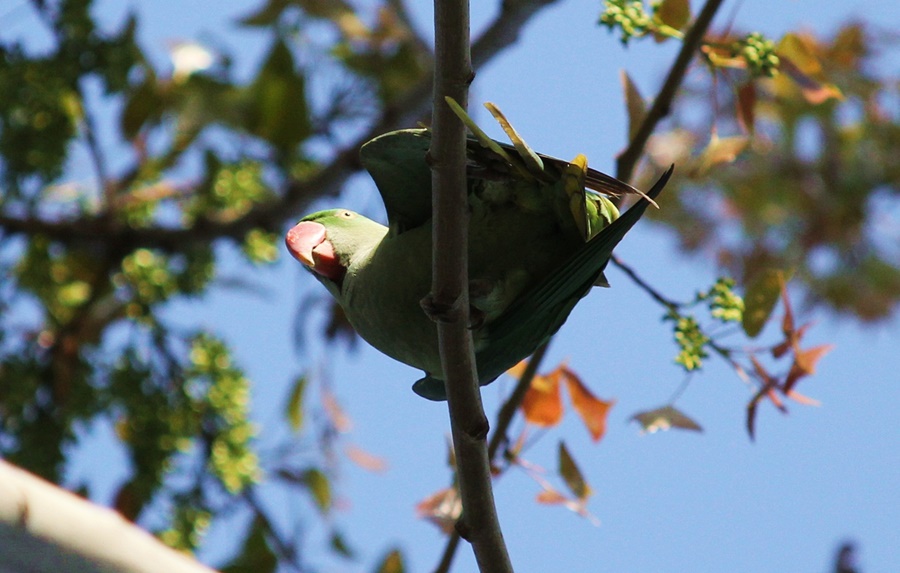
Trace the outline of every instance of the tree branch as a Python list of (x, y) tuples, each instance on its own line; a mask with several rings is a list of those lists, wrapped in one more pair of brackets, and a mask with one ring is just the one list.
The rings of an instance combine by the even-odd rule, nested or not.
[(723, 0), (707, 0), (694, 23), (683, 39), (682, 46), (659, 92), (627, 147), (618, 155), (616, 177), (626, 182), (630, 182), (635, 167), (643, 152), (644, 146), (660, 121), (670, 113), (671, 104), (683, 81), (686, 71)]
[[(498, 413), (496, 422), (493, 429), (493, 433), (488, 445), (488, 458), (492, 463), (501, 446), (507, 442), (507, 432), (523, 399), (533, 380), (539, 366), (543, 359), (551, 341), (549, 339), (535, 351), (510, 396), (505, 400)], [(452, 563), (460, 538), (458, 532), (452, 532), (449, 537), (440, 561), (434, 573), (447, 573)]]
[[(659, 123), (669, 113), (671, 104), (684, 79), (688, 65), (693, 57), (715, 14), (721, 5), (722, 0), (708, 0), (702, 9), (694, 24), (685, 37), (680, 51), (666, 79), (651, 108), (645, 116), (634, 136), (617, 160), (617, 178), (627, 182), (631, 179), (635, 166), (643, 151), (644, 145)], [(550, 341), (537, 348), (513, 392), (501, 407), (489, 446), (489, 459), (493, 460), (500, 446), (505, 442), (507, 430), (532, 380), (543, 360)], [(449, 537), (437, 569), (434, 573), (444, 573), (449, 570), (459, 541), (458, 534), (454, 533)], [(641, 287), (663, 305), (667, 305), (671, 302), (649, 286), (617, 257), (613, 256), (613, 263), (624, 271)]]
[[(355, 141), (339, 152), (327, 166), (309, 179), (290, 182), (280, 198), (258, 205), (241, 217), (225, 222), (199, 218), (189, 227), (149, 227), (137, 229), (115, 224), (102, 216), (93, 216), (64, 221), (51, 221), (38, 218), (23, 218), (0, 213), (0, 228), (6, 234), (43, 235), (61, 242), (113, 242), (133, 248), (156, 248), (172, 252), (184, 251), (199, 243), (206, 243), (223, 238), (241, 241), (250, 230), (258, 228), (272, 232), (280, 231), (284, 221), (303, 212), (314, 199), (338, 195), (347, 179), (361, 169), (357, 151), (365, 142), (388, 131), (412, 125), (427, 115), (431, 104), (432, 82), (427, 78), (409, 88), (406, 94), (384, 109), (377, 123)], [(472, 60), (477, 69), (516, 41), (522, 28), (539, 10), (558, 0), (506, 0), (497, 16), (472, 46)]]
[(433, 136), (429, 154), (432, 164), (433, 210), (433, 287), (424, 305), (437, 321), (442, 366), (447, 394), (452, 436), (457, 462), (457, 478), (463, 511), (455, 529), (472, 544), (480, 572), (513, 572), (500, 527), (493, 498), (490, 466), (486, 442), (488, 423), (482, 405), (469, 321), (468, 278), (468, 201), (466, 170), (466, 128), (451, 111), (444, 98), (451, 97), (465, 108), (467, 104), (468, 86), (474, 76), (470, 58), (468, 0), (435, 0), (435, 59), (433, 105)]

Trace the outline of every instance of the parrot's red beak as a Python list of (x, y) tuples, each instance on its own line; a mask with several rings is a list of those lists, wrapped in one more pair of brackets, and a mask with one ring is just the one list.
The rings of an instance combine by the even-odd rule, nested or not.
[(311, 267), (315, 267), (315, 262), (313, 258), (313, 252), (320, 245), (325, 242), (326, 236), (326, 230), (324, 226), (318, 223), (306, 221), (298, 224), (287, 233), (285, 240), (286, 246), (293, 257), (305, 265)]
[(287, 233), (285, 240), (286, 246), (293, 257), (319, 274), (335, 280), (343, 273), (343, 268), (338, 261), (332, 243), (326, 239), (326, 228), (322, 224), (310, 221), (305, 221), (298, 224)]

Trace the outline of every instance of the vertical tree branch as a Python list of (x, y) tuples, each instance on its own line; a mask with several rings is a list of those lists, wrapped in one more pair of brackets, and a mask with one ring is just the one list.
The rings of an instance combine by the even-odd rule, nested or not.
[[(488, 454), (489, 460), (493, 461), (499, 449), (507, 443), (507, 432), (536, 373), (547, 351), (551, 339), (539, 346), (530, 358), (526, 367), (510, 396), (505, 400), (498, 414), (491, 438), (488, 445)], [(454, 532), (449, 535), (443, 554), (433, 573), (446, 573), (450, 570), (460, 538), (458, 533)]]
[[(697, 18), (683, 40), (681, 48), (657, 96), (634, 136), (617, 159), (616, 177), (624, 181), (629, 181), (646, 143), (660, 121), (669, 114), (671, 104), (683, 81), (689, 64), (693, 58), (715, 15), (722, 4), (722, 0), (707, 0)], [(523, 397), (543, 359), (548, 345), (550, 340), (537, 350), (531, 358), (527, 368), (509, 399), (503, 405), (490, 443), (489, 462), (493, 458), (504, 441), (507, 428), (519, 406)], [(443, 573), (449, 570), (459, 541), (459, 534), (453, 533), (449, 538), (435, 573)], [(439, 93), (436, 89), (435, 94), (435, 115), (439, 107), (437, 100)], [(615, 257), (613, 263), (621, 267), (622, 263)]]
[(512, 568), (501, 532), (493, 498), (490, 469), (486, 440), (488, 425), (481, 401), (471, 334), (468, 328), (468, 238), (465, 129), (446, 104), (445, 97), (451, 97), (466, 107), (468, 86), (473, 76), (469, 44), (469, 13), (467, 0), (435, 0), (435, 63), (433, 101), (433, 138), (430, 151), (433, 173), (433, 284), (431, 294), (425, 305), (437, 320), (443, 372), (447, 390), (451, 429), (457, 462), (458, 482), (464, 511), (456, 528), (472, 545), (481, 572), (511, 572)]

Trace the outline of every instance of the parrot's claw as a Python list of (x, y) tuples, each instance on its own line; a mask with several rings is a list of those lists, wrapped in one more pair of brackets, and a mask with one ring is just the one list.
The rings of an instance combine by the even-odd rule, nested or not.
[(455, 313), (459, 306), (459, 300), (458, 298), (451, 301), (446, 299), (440, 300), (430, 293), (420, 301), (420, 306), (428, 317), (435, 322), (451, 322)]
[(471, 305), (470, 306), (469, 317), (469, 321), (468, 328), (471, 330), (477, 330), (481, 328), (484, 324), (485, 318), (485, 313), (476, 307)]

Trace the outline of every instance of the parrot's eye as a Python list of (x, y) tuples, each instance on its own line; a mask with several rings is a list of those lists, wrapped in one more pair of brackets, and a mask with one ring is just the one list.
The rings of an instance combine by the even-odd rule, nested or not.
[(339, 216), (347, 219), (351, 219), (355, 216), (353, 212), (344, 210), (346, 211), (340, 211)]

